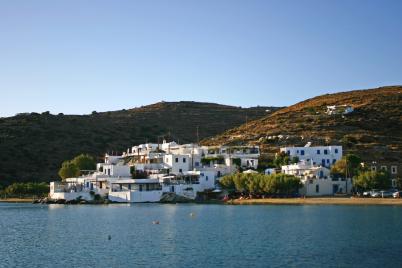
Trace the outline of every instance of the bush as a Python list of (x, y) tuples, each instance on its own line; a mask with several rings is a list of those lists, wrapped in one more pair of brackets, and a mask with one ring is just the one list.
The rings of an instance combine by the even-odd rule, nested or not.
[(218, 156), (216, 157), (206, 157), (201, 159), (201, 163), (204, 165), (209, 165), (210, 163), (211, 162), (215, 162), (216, 160), (217, 164), (223, 164), (224, 162), (224, 158), (222, 156)]
[(15, 183), (10, 185), (4, 189), (3, 193), (10, 196), (32, 196), (34, 195), (39, 197), (46, 196), (48, 195), (49, 191), (49, 185), (43, 182), (44, 183)]

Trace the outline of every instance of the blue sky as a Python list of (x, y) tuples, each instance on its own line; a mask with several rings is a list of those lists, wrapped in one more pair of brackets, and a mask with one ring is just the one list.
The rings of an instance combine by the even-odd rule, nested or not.
[(355, 89), (402, 84), (402, 1), (340, 0), (333, 1), (319, 0), (294, 1), (181, 0), (116, 1), (62, 0), (10, 1), (0, 0), (0, 116), (9, 116), (21, 112), (44, 112), (78, 114), (135, 107), (163, 100), (168, 101), (190, 100), (214, 102), (246, 107), (260, 105), (284, 106), (321, 94)]

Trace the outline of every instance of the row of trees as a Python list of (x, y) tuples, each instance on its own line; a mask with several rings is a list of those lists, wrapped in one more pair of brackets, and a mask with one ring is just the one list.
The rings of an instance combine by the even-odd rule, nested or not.
[(47, 196), (49, 192), (49, 186), (47, 183), (43, 182), (41, 183), (15, 183), (10, 185), (3, 190), (1, 194), (4, 195), (17, 197), (28, 196), (35, 196), (40, 197)]
[(80, 176), (84, 170), (95, 170), (96, 168), (96, 163), (95, 159), (91, 156), (87, 154), (82, 154), (80, 155), (75, 157), (74, 159), (66, 161), (63, 162), (58, 174), (63, 180), (67, 178)]
[(353, 178), (353, 184), (357, 191), (358, 190), (379, 189), (387, 189), (391, 188), (392, 184), (391, 179), (388, 172), (382, 171), (363, 171), (365, 172), (361, 172)]
[(228, 175), (222, 178), (220, 181), (221, 186), (226, 189), (231, 190), (236, 190), (236, 191), (248, 194), (290, 194), (297, 193), (299, 188), (301, 187), (301, 182), (299, 178), (293, 176), (282, 174), (265, 175), (263, 174), (255, 174), (235, 173), (237, 174)]
[(391, 187), (392, 183), (390, 174), (386, 171), (381, 170), (379, 171), (370, 171), (365, 167), (361, 165), (362, 160), (359, 156), (352, 154), (347, 154), (335, 163), (331, 168), (331, 175), (334, 177), (353, 178), (353, 185), (356, 190), (379, 189), (387, 189)]

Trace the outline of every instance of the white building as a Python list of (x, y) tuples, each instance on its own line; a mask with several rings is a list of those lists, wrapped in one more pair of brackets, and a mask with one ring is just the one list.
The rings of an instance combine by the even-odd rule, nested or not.
[(300, 161), (303, 160), (315, 166), (329, 167), (342, 158), (343, 151), (342, 150), (342, 146), (318, 146), (310, 147), (308, 143), (305, 147), (286, 147), (280, 148), (280, 152), (283, 152), (287, 154), (291, 157), (297, 157)]
[[(162, 145), (149, 143), (131, 147), (120, 156), (106, 154), (104, 163), (98, 163), (96, 172), (77, 178), (69, 178), (64, 182), (55, 182), (51, 183), (50, 198), (70, 200), (80, 198), (91, 201), (97, 195), (108, 197), (110, 201), (123, 202), (157, 202), (164, 193), (172, 193), (192, 199), (196, 198), (198, 192), (214, 189), (217, 178), (235, 171), (240, 167), (250, 169), (256, 169), (258, 165), (259, 148), (255, 146), (217, 147), (199, 146), (195, 144), (189, 144), (179, 145), (173, 141), (168, 143), (164, 141)], [(132, 172), (136, 172), (137, 177), (134, 179)]]
[(299, 163), (290, 165), (282, 166), (282, 173), (295, 176), (300, 178), (303, 186), (299, 191), (300, 195), (311, 196), (328, 196), (338, 194), (350, 194), (352, 186), (351, 179), (342, 179), (332, 178), (330, 175), (330, 171), (328, 168), (321, 166), (315, 166), (305, 161), (300, 161)]

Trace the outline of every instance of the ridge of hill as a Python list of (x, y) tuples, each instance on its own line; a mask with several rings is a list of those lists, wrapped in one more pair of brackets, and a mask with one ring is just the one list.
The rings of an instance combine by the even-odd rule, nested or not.
[[(253, 121), (227, 131), (215, 137), (203, 140), (202, 143), (206, 145), (230, 144), (234, 145), (245, 144), (251, 144), (260, 145), (263, 152), (272, 158), (279, 147), (288, 146), (303, 146), (308, 142), (312, 142), (312, 145), (342, 145), (345, 152), (356, 153), (361, 156), (364, 161), (400, 162), (402, 158), (402, 86), (387, 86), (373, 89), (358, 90), (318, 96), (279, 110), (262, 118)], [(349, 108), (349, 113), (345, 113), (346, 108)]]
[(89, 115), (53, 115), (47, 112), (41, 114), (35, 113), (26, 113), (6, 118), (0, 118), (0, 185), (6, 185), (12, 182), (29, 181), (47, 181), (57, 178), (57, 172), (64, 160), (70, 159), (81, 153), (88, 153), (98, 157), (107, 152), (121, 152), (134, 145), (141, 143), (162, 141), (163, 136), (169, 140), (173, 139), (181, 143), (197, 142), (197, 125), (199, 140), (212, 136), (239, 125), (249, 120), (257, 119), (277, 110), (275, 107), (259, 107), (245, 108), (209, 103), (183, 101), (181, 102), (161, 102), (133, 109), (99, 113), (95, 112)]

